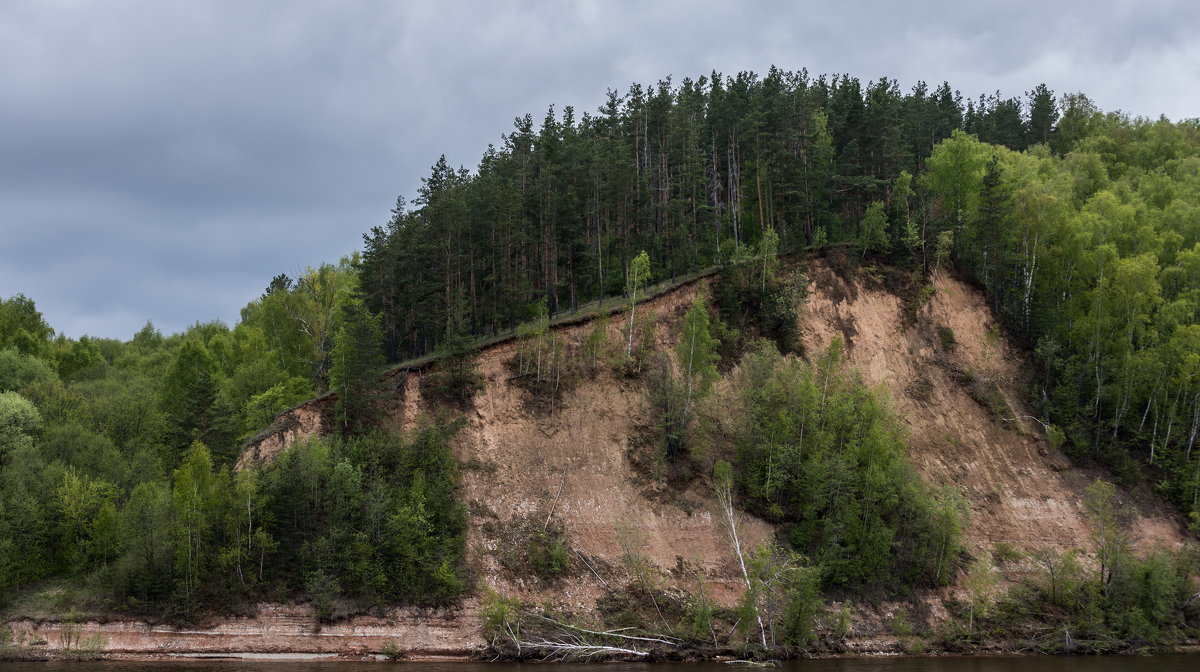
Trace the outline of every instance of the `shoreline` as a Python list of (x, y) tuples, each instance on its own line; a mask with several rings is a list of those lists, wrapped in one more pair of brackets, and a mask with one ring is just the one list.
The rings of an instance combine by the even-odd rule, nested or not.
[(131, 660), (156, 660), (216, 658), (297, 660), (339, 658), (363, 660), (394, 653), (405, 659), (471, 660), (486, 647), (480, 632), (482, 624), (470, 599), (459, 608), (443, 610), (393, 609), (380, 616), (357, 615), (332, 624), (319, 624), (310, 606), (293, 604), (260, 604), (253, 616), (222, 617), (202, 626), (168, 626), (134, 618), (82, 618), (74, 623), (53, 619), (15, 618), (0, 624), (13, 634), (3, 657), (29, 659), (62, 659), (97, 658)]
[[(7, 647), (0, 648), (0, 661), (108, 660), (150, 662), (212, 660), (275, 662), (331, 661), (482, 662), (493, 660), (478, 618), (461, 609), (437, 612), (397, 609), (383, 616), (356, 616), (337, 623), (318, 626), (305, 605), (262, 605), (257, 616), (225, 618), (208, 627), (177, 627), (156, 625), (137, 619), (101, 619), (66, 622), (49, 619), (16, 618), (2, 624), (14, 634)], [(962, 649), (950, 650), (930, 645), (923, 637), (878, 632), (826, 642), (797, 659), (935, 658), (950, 657), (1034, 657), (1059, 654), (1031, 650), (1019, 640), (982, 642)], [(727, 651), (716, 652), (698, 649), (681, 651), (653, 651), (645, 658), (602, 657), (586, 662), (617, 661), (702, 661), (729, 662), (738, 658)], [(1150, 651), (1164, 654), (1200, 654), (1200, 642), (1189, 642)], [(496, 662), (518, 662), (517, 658), (499, 657)]]

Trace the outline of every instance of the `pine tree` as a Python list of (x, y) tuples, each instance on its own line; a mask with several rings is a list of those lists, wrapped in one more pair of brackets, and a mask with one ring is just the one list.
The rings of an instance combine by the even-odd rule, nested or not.
[(338, 420), (344, 433), (359, 433), (373, 420), (376, 384), (375, 377), (384, 362), (382, 347), (382, 332), (378, 316), (368, 310), (359, 296), (351, 296), (343, 304), (341, 310), (341, 323), (334, 338), (333, 359), (330, 374), (331, 389), (337, 394), (336, 410)]
[(456, 295), (443, 338), (438, 348), (439, 362), (434, 372), (430, 374), (427, 388), (432, 395), (465, 407), (471, 399), (483, 386), (482, 378), (478, 372), (469, 325), (466, 316), (468, 305), (465, 294), (460, 286)]

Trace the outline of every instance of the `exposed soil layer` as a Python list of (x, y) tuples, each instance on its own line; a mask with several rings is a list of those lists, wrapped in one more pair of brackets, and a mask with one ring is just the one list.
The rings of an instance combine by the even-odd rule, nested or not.
[(331, 653), (342, 657), (359, 658), (371, 656), (388, 647), (396, 647), (412, 658), (470, 657), (481, 649), (477, 603), (468, 599), (460, 610), (436, 612), (401, 609), (390, 612), (384, 617), (359, 616), (340, 623), (318, 626), (312, 609), (305, 605), (260, 605), (256, 616), (229, 618), (207, 627), (176, 628), (137, 621), (86, 621), (74, 624), (23, 619), (8, 623), (16, 640), (24, 642), (30, 655), (62, 656), (64, 649), (78, 651), (94, 646), (106, 657), (135, 659), (168, 657), (182, 653), (209, 655), (227, 654), (232, 656), (272, 654), (283, 657), (303, 658), (312, 654)]
[[(618, 376), (607, 366), (596, 367), (555, 394), (535, 394), (516, 380), (510, 364), (518, 346), (511, 340), (483, 348), (477, 362), (487, 385), (476, 397), (454, 447), (464, 466), (463, 493), (471, 514), (467, 542), (468, 560), (483, 584), (502, 593), (587, 618), (604, 592), (628, 584), (638, 557), (652, 564), (669, 590), (691, 591), (701, 571), (718, 601), (731, 606), (741, 594), (742, 582), (711, 493), (699, 478), (682, 492), (663, 487), (660, 478), (646, 478), (632, 456), (648, 419), (642, 380)], [(811, 291), (801, 318), (803, 352), (815, 357), (837, 336), (846, 343), (845, 360), (871, 385), (885, 387), (897, 416), (909, 427), (909, 455), (927, 484), (959, 486), (971, 503), (972, 516), (966, 534), (968, 549), (974, 553), (1002, 542), (1020, 550), (1088, 548), (1090, 529), (1080, 503), (1082, 490), (1099, 474), (1072, 466), (1065, 456), (1047, 447), (1041, 427), (1021, 401), (1032, 379), (1023, 355), (1003, 338), (981, 292), (945, 273), (939, 274), (926, 301), (902, 299), (871, 275), (817, 261), (810, 264)], [(82, 624), (80, 634), (106, 637), (105, 652), (121, 656), (159, 656), (179, 652), (367, 655), (393, 644), (410, 657), (471, 656), (484, 648), (477, 599), (469, 599), (456, 612), (436, 613), (397, 610), (385, 618), (359, 617), (319, 628), (306, 606), (264, 605), (254, 618), (229, 618), (207, 629), (180, 630), (131, 621)], [(566, 575), (550, 583), (507, 569), (502, 560), (518, 541), (518, 530), (552, 525), (562, 529), (572, 557)], [(327, 431), (329, 397), (291, 409), (243, 452), (237, 467), (270, 460), (300, 439)], [(1178, 518), (1152, 496), (1121, 494), (1139, 548), (1182, 544), (1184, 535)], [(696, 292), (709, 290), (703, 278), (638, 305), (639, 315), (652, 310), (657, 315), (656, 348), (666, 351), (678, 339), (683, 316)], [(425, 365), (391, 372), (389, 414), (394, 424), (410, 429), (427, 409), (421, 393)], [(898, 642), (886, 632), (894, 604), (855, 608), (855, 635), (847, 645), (856, 652), (897, 650)], [(62, 639), (64, 624), (25, 620), (11, 623), (15, 631), (49, 649)], [(762, 521), (742, 515), (739, 529), (747, 547), (770, 537), (774, 530)], [(555, 329), (570, 349), (579, 347), (593, 327), (586, 323), (568, 323)], [(924, 599), (929, 622), (948, 617), (937, 592)], [(610, 323), (610, 341), (623, 344), (621, 316)], [(1021, 571), (1019, 563), (1008, 563), (1008, 578)]]
[[(886, 387), (897, 415), (908, 427), (908, 454), (929, 485), (957, 484), (971, 502), (972, 515), (966, 534), (969, 548), (989, 550), (1000, 541), (1020, 550), (1090, 548), (1090, 529), (1082, 505), (1082, 490), (1100, 473), (1073, 467), (1066, 456), (1048, 447), (1042, 427), (1021, 401), (1031, 386), (1032, 375), (1023, 353), (1008, 344), (980, 291), (942, 272), (933, 279), (934, 294), (922, 305), (904, 301), (866, 273), (845, 277), (820, 260), (810, 267), (812, 290), (801, 323), (802, 339), (806, 353), (821, 352), (835, 336), (846, 340), (846, 363), (860, 371), (867, 384)], [(1156, 499), (1121, 493), (1121, 508), (1129, 511), (1135, 544), (1143, 550), (1159, 544), (1175, 547), (1183, 543), (1184, 533), (1177, 516)]]
[[(615, 378), (607, 367), (600, 367), (551, 404), (549, 411), (529, 411), (529, 393), (514, 383), (508, 362), (515, 354), (515, 345), (507, 344), (483, 352), (478, 363), (488, 385), (476, 398), (469, 425), (460, 436), (457, 450), (465, 463), (481, 465), (464, 473), (464, 492), (471, 509), (484, 515), (472, 515), (467, 552), (488, 585), (500, 591), (578, 613), (591, 611), (605, 588), (623, 586), (630, 576), (623, 558), (629, 554), (644, 556), (665, 574), (682, 567), (671, 576), (681, 589), (694, 587), (696, 570), (702, 570), (720, 602), (732, 603), (740, 593), (741, 582), (710, 493), (699, 483), (679, 497), (662, 498), (654, 484), (641, 480), (629, 461), (631, 443), (647, 420), (642, 381)], [(526, 515), (542, 520), (552, 517), (561, 522), (574, 555), (569, 578), (550, 585), (513, 575), (501, 566), (496, 554), (509, 540), (504, 532)], [(655, 311), (659, 349), (673, 346), (684, 315), (700, 285), (693, 285), (638, 306), (638, 312)], [(743, 516), (740, 530), (751, 545), (769, 537), (773, 529), (759, 520)], [(574, 343), (583, 342), (592, 326), (580, 325), (560, 330), (559, 335)], [(621, 344), (621, 319), (610, 323), (610, 341)]]
[(298, 441), (328, 431), (324, 418), (326, 414), (321, 400), (314, 400), (300, 405), (280, 415), (267, 431), (250, 440), (244, 448), (236, 463), (236, 468), (240, 470), (254, 464), (272, 461), (279, 454)]

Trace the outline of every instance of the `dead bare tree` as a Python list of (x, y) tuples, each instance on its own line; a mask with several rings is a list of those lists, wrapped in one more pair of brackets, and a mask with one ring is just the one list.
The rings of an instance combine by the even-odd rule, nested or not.
[[(718, 462), (714, 470), (714, 487), (726, 531), (739, 564), (748, 593), (755, 590), (747, 569), (737, 528), (736, 514), (733, 504), (732, 479), (732, 466), (723, 460)], [(756, 604), (754, 610), (760, 631), (761, 643), (763, 650), (768, 648), (766, 629)]]

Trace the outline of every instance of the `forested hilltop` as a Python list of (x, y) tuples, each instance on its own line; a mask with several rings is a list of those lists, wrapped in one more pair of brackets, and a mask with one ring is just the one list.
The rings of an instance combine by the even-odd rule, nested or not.
[(596, 115), (549, 111), (538, 128), (526, 114), (498, 147), (488, 147), (476, 171), (454, 170), (440, 159), (412, 204), (400, 199), (389, 223), (368, 233), (359, 270), (363, 301), (381, 317), (390, 362), (433, 350), (451, 322), (462, 319), (474, 334), (500, 333), (533, 316), (529, 308), (544, 298), (550, 314), (623, 291), (634, 256), (647, 251), (652, 282), (753, 256), (765, 240), (782, 254), (845, 247), (862, 257), (923, 272), (951, 263), (986, 290), (1010, 335), (1032, 350), (1045, 375), (1032, 394), (1055, 442), (1076, 456), (1101, 459), (1128, 483), (1137, 480), (1145, 465), (1163, 493), (1190, 515), (1200, 515), (1200, 461), (1193, 457), (1200, 415), (1200, 121), (1149, 120), (1099, 111), (1083, 94), (1055, 95), (1039, 85), (1021, 99), (991, 95), (965, 101), (946, 83), (932, 91), (922, 82), (905, 95), (891, 79), (863, 84), (853, 76), (816, 77), (772, 69), (764, 78), (748, 73), (631, 87), (624, 96), (612, 91)]
[[(877, 276), (917, 315), (935, 293), (934, 274), (954, 273), (981, 288), (1009, 338), (1030, 352), (1039, 371), (1026, 395), (1040, 433), (1075, 460), (1102, 465), (1120, 485), (1149, 484), (1200, 528), (1200, 264), (1200, 122), (1139, 119), (1100, 111), (1081, 93), (1058, 97), (1041, 85), (1017, 99), (993, 95), (965, 100), (947, 84), (903, 93), (895, 82), (772, 71), (611, 91), (596, 114), (549, 110), (538, 127), (527, 114), (469, 171), (437, 161), (415, 200), (399, 199), (388, 223), (365, 234), (363, 251), (292, 277), (277, 275), (234, 325), (202, 323), (167, 337), (148, 324), (129, 341), (58, 336), (24, 294), (0, 301), (0, 608), (11, 614), (127, 613), (180, 622), (248, 610), (256, 601), (304, 599), (324, 622), (393, 605), (444, 606), (481, 592), (480, 568), (466, 561), (468, 527), (488, 513), (461, 493), (462, 468), (452, 448), (477, 394), (486, 388), (473, 348), (497, 337), (513, 338), (513, 356), (489, 375), (516, 381), (531, 415), (554, 413), (566, 392), (586, 378), (610, 379), (650, 414), (627, 459), (673, 498), (698, 487), (718, 502), (728, 530), (737, 529), (735, 508), (752, 512), (775, 537), (736, 551), (744, 593), (730, 609), (708, 598), (702, 575), (697, 596), (670, 596), (635, 552), (626, 552), (633, 579), (608, 626), (660, 623), (694, 647), (782, 647), (792, 653), (814, 645), (823, 594), (896, 598), (989, 574), (991, 565), (961, 547), (967, 506), (956, 489), (925, 486), (904, 454), (904, 432), (886, 400), (842, 364), (843, 341), (806, 353), (798, 335), (810, 257)], [(1099, 482), (1086, 493), (1101, 567), (1094, 577), (1069, 552), (1038, 557), (1051, 576), (1013, 599), (989, 628), (1039, 627), (1088, 635), (1097, 651), (1175, 640), (1196, 628), (1195, 555), (1161, 553), (1137, 560), (1119, 531), (1112, 487)], [(515, 533), (520, 557), (500, 557), (503, 569), (549, 585), (581, 567), (551, 507), (544, 520), (526, 521)], [(233, 468), (242, 447), (288, 409), (325, 393), (329, 435), (296, 444), (270, 464)], [(424, 356), (420, 419), (401, 424), (387, 414), (400, 390), (380, 370)], [(484, 623), (494, 643), (538, 621), (514, 598), (484, 591)], [(651, 285), (711, 274), (716, 278), (670, 316), (639, 307)], [(575, 343), (550, 325), (570, 315), (600, 316)], [(977, 642), (975, 597), (957, 613), (971, 624), (944, 635), (950, 642)], [(1003, 406), (992, 388), (972, 380), (980, 405)], [(942, 350), (954, 349), (954, 333), (942, 333)]]

